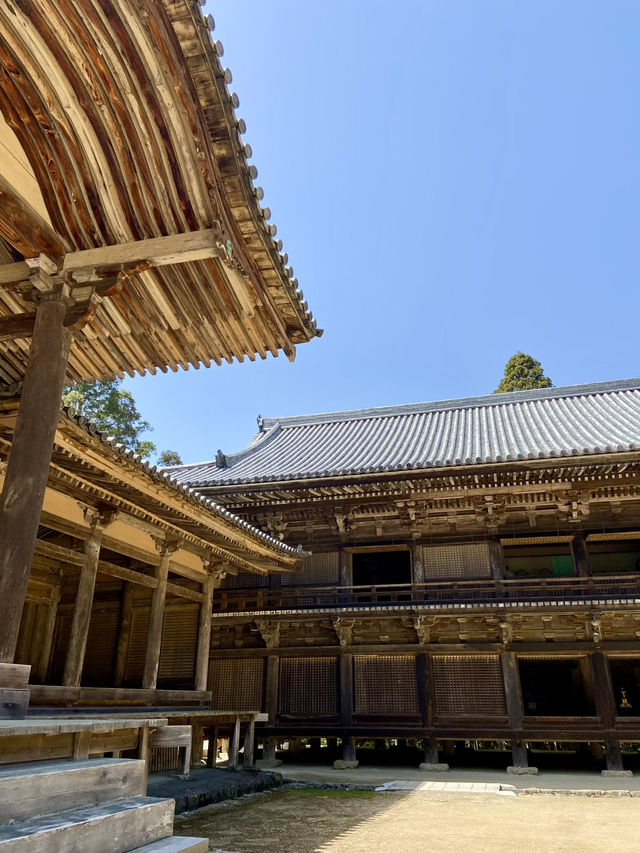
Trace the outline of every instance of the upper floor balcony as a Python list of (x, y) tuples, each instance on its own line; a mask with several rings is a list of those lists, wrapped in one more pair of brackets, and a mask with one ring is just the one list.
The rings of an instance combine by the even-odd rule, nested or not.
[(578, 577), (553, 577), (518, 579), (457, 580), (416, 583), (345, 586), (304, 586), (275, 589), (237, 589), (216, 591), (213, 602), (214, 613), (270, 612), (327, 610), (390, 609), (433, 608), (478, 607), (545, 606), (579, 606), (633, 603), (640, 605), (640, 574), (632, 574)]

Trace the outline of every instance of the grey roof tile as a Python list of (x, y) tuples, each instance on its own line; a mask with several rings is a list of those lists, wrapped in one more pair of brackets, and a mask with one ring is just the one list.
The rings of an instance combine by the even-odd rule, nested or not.
[(226, 484), (250, 483), (477, 464), (631, 451), (640, 449), (640, 379), (618, 381), (417, 404), (292, 417), (260, 419), (261, 431), (245, 450), (226, 457), (227, 468), (218, 468), (215, 461), (169, 468), (175, 479), (198, 488)]

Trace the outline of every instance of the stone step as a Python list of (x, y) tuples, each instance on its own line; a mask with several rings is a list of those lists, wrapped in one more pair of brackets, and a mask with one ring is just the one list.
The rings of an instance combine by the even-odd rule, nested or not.
[(132, 853), (207, 853), (209, 846), (209, 839), (176, 836), (172, 836), (135, 849)]
[(70, 810), (46, 817), (41, 817), (0, 827), (0, 853), (98, 853), (124, 853), (171, 836), (173, 827), (174, 801), (169, 799), (163, 800), (139, 796), (117, 800), (87, 808)]
[(96, 805), (117, 799), (146, 794), (145, 761), (109, 758), (89, 760), (36, 762), (6, 766), (0, 770), (0, 824), (5, 824), (12, 820), (19, 821), (63, 811)]

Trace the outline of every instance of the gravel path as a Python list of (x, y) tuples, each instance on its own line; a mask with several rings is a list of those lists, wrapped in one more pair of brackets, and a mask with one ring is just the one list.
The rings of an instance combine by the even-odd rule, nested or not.
[(176, 834), (209, 836), (213, 848), (236, 853), (410, 853), (588, 853), (614, 853), (637, 850), (639, 803), (636, 797), (573, 797), (546, 795), (509, 797), (485, 793), (397, 792), (384, 793), (286, 790), (256, 796), (227, 805), (210, 806), (176, 820)]

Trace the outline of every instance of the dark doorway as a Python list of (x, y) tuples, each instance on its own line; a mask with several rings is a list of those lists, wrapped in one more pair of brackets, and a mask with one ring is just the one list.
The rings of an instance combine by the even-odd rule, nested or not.
[(610, 663), (611, 676), (616, 707), (616, 715), (621, 716), (638, 716), (640, 712), (640, 659), (612, 659)]
[(358, 586), (362, 585), (369, 586), (392, 584), (411, 584), (411, 570), (410, 553), (408, 549), (393, 551), (353, 553), (353, 585)]
[(519, 660), (519, 668), (524, 710), (524, 715), (535, 716), (592, 716), (595, 712), (592, 699), (589, 695), (590, 686), (585, 684), (578, 659), (568, 660), (525, 660)]

